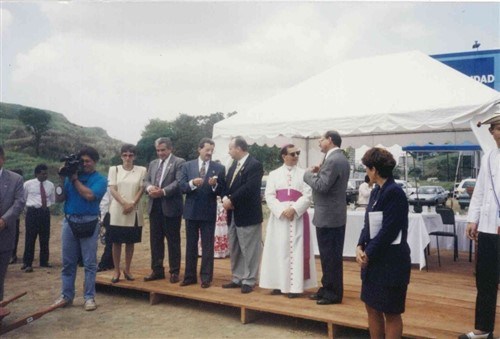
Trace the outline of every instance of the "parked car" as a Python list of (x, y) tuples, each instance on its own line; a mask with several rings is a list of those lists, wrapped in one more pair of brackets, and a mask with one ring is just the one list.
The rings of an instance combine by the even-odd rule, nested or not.
[(464, 192), (458, 194), (457, 199), (461, 209), (465, 209), (466, 208), (470, 205), (470, 201), (475, 187), (476, 181), (475, 179), (471, 180), (470, 179), (462, 186), (466, 188)]
[(395, 181), (403, 190), (406, 194), (407, 198), (408, 197), (417, 190), (414, 188), (410, 183), (405, 180), (395, 179)]
[(439, 186), (420, 186), (416, 191), (416, 192), (411, 194), (408, 200), (410, 205), (415, 205), (417, 204), (431, 206), (444, 205), (449, 195), (449, 191), (446, 191), (443, 187)]
[(454, 197), (458, 199), (459, 195), (463, 193), (467, 190), (468, 187), (475, 187), (476, 181), (477, 180), (472, 178), (468, 178), (463, 180), (457, 185), (454, 191)]

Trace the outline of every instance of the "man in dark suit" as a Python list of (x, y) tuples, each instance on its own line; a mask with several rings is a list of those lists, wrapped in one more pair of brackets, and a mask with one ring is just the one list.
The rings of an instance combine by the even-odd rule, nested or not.
[(215, 145), (214, 141), (208, 138), (202, 138), (198, 146), (199, 158), (188, 162), (182, 167), (180, 183), (181, 191), (186, 194), (184, 210), (184, 217), (186, 221), (186, 258), (184, 278), (180, 285), (185, 286), (197, 283), (197, 274), (198, 240), (201, 233), (202, 258), (200, 271), (201, 287), (208, 288), (212, 280), (214, 260), (214, 236), (217, 211), (217, 196), (222, 194), (225, 189), (225, 167), (211, 160)]
[(317, 238), (323, 275), (321, 280), (322, 286), (316, 293), (310, 296), (311, 299), (316, 300), (319, 305), (341, 303), (343, 296), (343, 253), (346, 219), (346, 191), (350, 170), (348, 161), (341, 149), (341, 138), (337, 131), (328, 131), (320, 138), (319, 145), (325, 156), (322, 166), (314, 166), (304, 173), (304, 181), (312, 187), (314, 204), (315, 209), (313, 223), (317, 228)]
[(263, 220), (260, 191), (263, 172), (263, 165), (248, 153), (248, 144), (241, 136), (232, 139), (229, 145), (229, 153), (234, 161), (227, 173), (228, 188), (226, 190), (226, 195), (223, 199), (223, 205), (228, 213), (228, 231), (232, 276), (232, 282), (222, 285), (223, 288), (241, 288), (241, 293), (250, 293), (256, 283), (262, 248), (262, 233), (261, 224)]
[(155, 146), (158, 158), (150, 163), (144, 184), (146, 192), (149, 196), (148, 207), (148, 212), (150, 216), (150, 229), (151, 263), (152, 273), (144, 278), (144, 281), (151, 281), (165, 278), (163, 263), (165, 252), (164, 238), (167, 237), (169, 263), (170, 283), (177, 283), (179, 279), (181, 253), (180, 240), (180, 230), (183, 204), (181, 191), (178, 183), (181, 173), (181, 169), (186, 160), (177, 157), (172, 154), (173, 145), (169, 138), (162, 137), (155, 140)]
[(3, 168), (5, 157), (4, 149), (0, 145), (0, 301), (3, 301), (4, 291), (4, 283), (5, 277), (14, 246), (16, 231), (16, 221), (23, 209), (25, 204), (23, 185), (23, 180), (21, 176)]

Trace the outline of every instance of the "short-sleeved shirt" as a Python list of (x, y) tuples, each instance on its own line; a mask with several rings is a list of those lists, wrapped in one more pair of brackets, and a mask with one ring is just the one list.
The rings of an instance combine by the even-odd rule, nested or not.
[[(116, 186), (117, 192), (126, 202), (133, 203), (135, 197), (138, 191), (142, 189), (143, 181), (147, 173), (147, 169), (142, 166), (135, 166), (130, 170), (126, 170), (121, 166), (116, 166), (110, 167), (108, 175), (109, 183), (110, 186)], [(137, 226), (143, 226), (143, 218), (142, 203), (138, 203), (134, 212), (127, 214), (123, 214), (123, 208), (117, 200), (113, 199), (111, 202), (109, 209), (110, 217), (110, 224), (114, 226), (133, 227), (137, 219)]]
[(66, 199), (64, 207), (64, 213), (68, 215), (99, 215), (100, 212), (99, 207), (100, 202), (107, 189), (107, 178), (96, 171), (90, 174), (86, 173), (82, 173), (78, 175), (78, 180), (85, 186), (91, 190), (95, 198), (94, 200), (90, 201), (81, 196), (75, 187), (68, 178), (65, 179), (64, 186), (66, 194)]

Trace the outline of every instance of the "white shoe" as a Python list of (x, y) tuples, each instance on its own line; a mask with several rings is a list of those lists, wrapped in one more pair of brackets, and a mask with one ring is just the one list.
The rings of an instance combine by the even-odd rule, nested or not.
[(492, 333), (476, 334), (475, 333), (471, 331), (471, 332), (464, 334), (461, 335), (457, 338), (462, 339), (488, 339), (493, 338), (493, 334)]
[(84, 304), (84, 307), (85, 311), (92, 311), (97, 309), (97, 306), (94, 299), (87, 299)]
[(64, 295), (61, 295), (52, 305), (52, 306), (56, 306), (57, 305), (62, 307), (71, 306), (72, 304), (72, 300), (67, 299)]

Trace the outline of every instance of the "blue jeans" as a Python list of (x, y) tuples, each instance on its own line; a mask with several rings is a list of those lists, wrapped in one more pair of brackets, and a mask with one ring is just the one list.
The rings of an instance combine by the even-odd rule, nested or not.
[[(62, 286), (62, 295), (68, 300), (73, 300), (75, 296), (75, 283), (78, 261), (81, 252), (85, 271), (84, 290), (84, 300), (93, 299), (95, 295), (95, 285), (97, 265), (97, 241), (99, 230), (97, 224), (94, 233), (91, 237), (79, 239), (74, 237), (66, 218), (64, 218), (62, 229), (62, 260), (63, 266), (61, 274)], [(97, 216), (89, 215), (83, 216), (69, 216), (72, 221), (87, 222), (97, 218)]]

